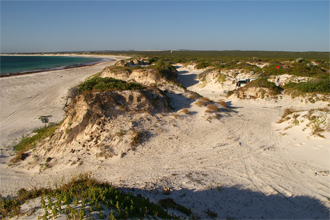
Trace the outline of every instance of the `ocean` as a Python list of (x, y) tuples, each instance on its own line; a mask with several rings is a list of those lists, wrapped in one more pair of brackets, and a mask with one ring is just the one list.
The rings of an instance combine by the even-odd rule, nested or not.
[[(0, 74), (3, 75), (20, 74), (37, 72), (53, 70), (63, 69), (82, 66), (94, 64), (106, 60), (101, 58), (74, 57), (64, 56), (0, 56), (1, 65), (0, 66)], [(110, 61), (112, 59), (105, 59)]]

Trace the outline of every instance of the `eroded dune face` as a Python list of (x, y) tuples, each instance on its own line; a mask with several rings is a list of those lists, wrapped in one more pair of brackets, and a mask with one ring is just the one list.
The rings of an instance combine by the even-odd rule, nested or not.
[[(58, 160), (68, 160), (62, 162), (76, 162), (81, 161), (85, 154), (91, 155), (95, 160), (95, 156), (107, 158), (125, 153), (130, 150), (134, 150), (135, 147), (143, 137), (144, 133), (143, 126), (139, 126), (138, 121), (148, 115), (168, 111), (169, 107), (167, 99), (159, 89), (155, 88), (147, 88), (149, 89), (135, 90), (97, 92), (81, 94), (73, 99), (66, 109), (66, 117), (62, 124), (48, 140), (44, 140), (38, 145), (27, 159), (22, 162), (27, 167), (33, 167), (50, 158), (53, 158), (48, 164), (51, 166), (57, 164)], [(73, 152), (82, 152), (79, 154), (75, 154), (75, 158), (68, 158), (67, 155)]]
[[(267, 97), (267, 98), (272, 97), (273, 97), (272, 91), (270, 89), (266, 88), (260, 88), (250, 87), (252, 88), (241, 89), (236, 92), (237, 97), (242, 98), (259, 98), (263, 99)], [(276, 98), (277, 100), (277, 97)]]

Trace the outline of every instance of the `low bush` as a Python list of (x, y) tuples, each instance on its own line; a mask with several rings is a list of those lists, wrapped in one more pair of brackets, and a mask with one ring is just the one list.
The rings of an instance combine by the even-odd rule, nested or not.
[(33, 132), (37, 133), (36, 134), (30, 137), (22, 138), (22, 139), (18, 144), (14, 146), (15, 151), (22, 151), (24, 152), (34, 147), (37, 142), (43, 139), (52, 135), (59, 126), (61, 123), (57, 124), (51, 124), (46, 127), (43, 127), (39, 129), (35, 129)]
[(268, 81), (267, 78), (263, 77), (261, 77), (257, 79), (250, 82), (244, 87), (242, 88), (246, 88), (246, 89), (251, 87), (260, 88), (266, 88), (270, 90), (271, 95), (275, 95), (279, 94), (280, 90), (280, 87), (278, 87), (273, 83)]
[(330, 93), (329, 80), (330, 79), (318, 79), (320, 80), (308, 81), (310, 82), (293, 83), (289, 83), (283, 86), (284, 89), (289, 90), (296, 90), (307, 93)]
[(142, 89), (145, 88), (141, 85), (137, 83), (127, 83), (124, 81), (116, 79), (109, 77), (102, 78), (98, 77), (94, 77), (78, 85), (78, 88), (79, 92), (99, 91), (104, 91), (123, 90), (131, 90)]

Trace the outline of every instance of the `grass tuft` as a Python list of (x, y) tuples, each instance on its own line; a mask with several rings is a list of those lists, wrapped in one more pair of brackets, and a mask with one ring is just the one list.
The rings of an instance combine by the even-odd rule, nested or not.
[(187, 115), (189, 115), (189, 110), (186, 108), (185, 108), (181, 110), (181, 112)]
[(227, 103), (225, 101), (221, 100), (220, 99), (217, 103), (225, 108), (228, 108)]
[(206, 106), (205, 105), (210, 103), (210, 100), (207, 98), (203, 97), (196, 100), (198, 101), (194, 102), (200, 107)]
[(279, 124), (290, 119), (290, 117), (286, 117), (289, 115), (295, 112), (292, 108), (286, 108), (284, 111), (283, 115), (282, 115), (280, 120), (276, 122)]
[(131, 139), (131, 146), (136, 146), (142, 142), (142, 137), (143, 139), (144, 133), (142, 132), (134, 131), (134, 132)]
[(217, 106), (214, 104), (209, 104), (205, 107), (207, 107), (207, 109), (212, 110), (210, 111), (217, 112), (219, 110)]

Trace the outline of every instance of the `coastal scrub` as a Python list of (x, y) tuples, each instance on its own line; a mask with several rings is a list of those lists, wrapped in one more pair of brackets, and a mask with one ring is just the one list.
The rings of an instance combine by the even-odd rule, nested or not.
[(141, 85), (137, 83), (128, 83), (124, 81), (116, 79), (109, 77), (102, 78), (100, 77), (94, 77), (92, 78), (87, 80), (81, 84), (78, 85), (78, 88), (79, 92), (103, 91), (112, 91), (117, 90), (115, 91), (122, 90), (134, 90), (141, 89), (145, 88)]
[[(134, 196), (130, 193), (127, 194), (114, 188), (110, 183), (105, 182), (101, 182), (95, 179), (91, 178), (90, 174), (82, 174), (73, 178), (67, 183), (53, 189), (49, 188), (34, 188), (30, 191), (23, 188), (18, 191), (18, 196), (6, 198), (0, 197), (0, 218), (11, 217), (25, 214), (20, 212), (20, 207), (29, 200), (40, 197), (40, 207), (31, 208), (31, 214), (39, 209), (43, 209), (45, 213), (37, 218), (48, 219), (56, 219), (60, 214), (64, 215), (69, 219), (95, 219), (96, 216), (100, 219), (106, 218), (109, 219), (130, 219), (134, 218), (163, 219), (178, 219), (176, 215), (171, 215), (159, 205), (150, 202), (148, 198)], [(185, 209), (177, 209), (188, 215), (192, 214)]]

